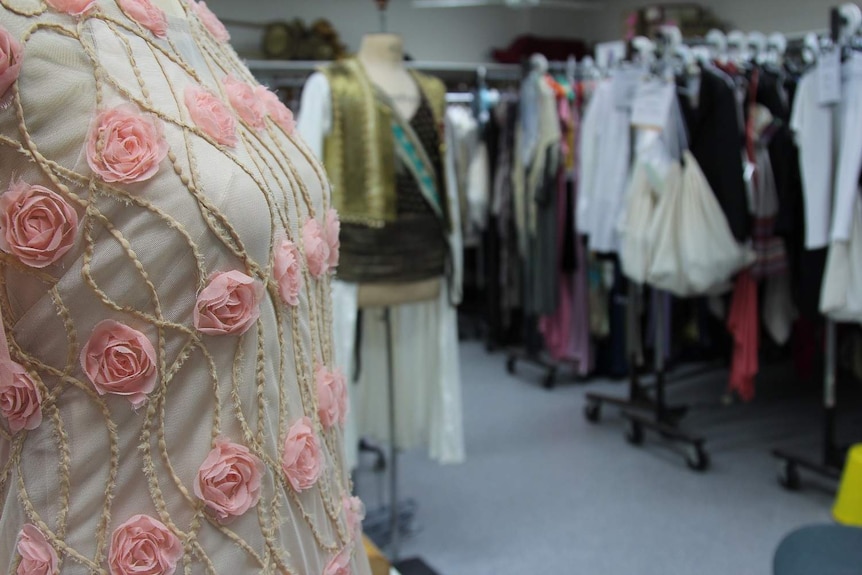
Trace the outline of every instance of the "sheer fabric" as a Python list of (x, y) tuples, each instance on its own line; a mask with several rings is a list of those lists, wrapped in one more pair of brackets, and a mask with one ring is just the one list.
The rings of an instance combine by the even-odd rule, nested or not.
[[(198, 4), (184, 2), (185, 18), (168, 17), (163, 36), (134, 20), (144, 12), (124, 11), (112, 0), (100, 0), (76, 17), (34, 0), (2, 0), (0, 26), (24, 46), (23, 66), (0, 114), (0, 187), (19, 181), (47, 187), (72, 206), (80, 220), (72, 249), (55, 263), (37, 270), (6, 250), (1, 255), (3, 285), (0, 301), (13, 359), (25, 368), (40, 390), (43, 422), (32, 430), (12, 431), (7, 421), (0, 422), (0, 572), (14, 572), (22, 560), (19, 534), (26, 524), (35, 526), (58, 557), (59, 573), (120, 573), (118, 528), (141, 514), (158, 522), (181, 544), (176, 573), (367, 574), (369, 570), (348, 503), (349, 477), (344, 468), (341, 425), (324, 425), (317, 373), (334, 367), (329, 275), (312, 275), (306, 262), (317, 253), (320, 237), (307, 233), (309, 221), (324, 229), (329, 199), (324, 173), (303, 143), (292, 135), (285, 110), (261, 114), (266, 97)], [(92, 341), (94, 328), (106, 319), (133, 329), (152, 344), (155, 384), (136, 408), (125, 396), (98, 388), (82, 368), (80, 353)], [(88, 136), (99, 112), (123, 107), (153, 123), (168, 149), (149, 178), (131, 182), (111, 182), (88, 161), (88, 140), (97, 154), (105, 154), (108, 135)], [(253, 506), (219, 514), (200, 481), (211, 453), (227, 441), (260, 465), (245, 470), (260, 479), (228, 477), (246, 485)], [(250, 320), (244, 333), (203, 331), (195, 312), (215, 274), (242, 273), (258, 287), (248, 300), (221, 302)], [(189, 87), (204, 88), (226, 105), (235, 119), (235, 145), (219, 144), (192, 115), (184, 95)], [(275, 251), (287, 240), (296, 246), (301, 285), (296, 306), (282, 300), (275, 268)], [(294, 459), (285, 448), (301, 429), (310, 429), (300, 447), (317, 443), (318, 456), (305, 449)], [(249, 88), (236, 98), (225, 82), (226, 75)], [(123, 155), (136, 156), (128, 134), (120, 134)], [(123, 6), (149, 3), (125, 0)]]

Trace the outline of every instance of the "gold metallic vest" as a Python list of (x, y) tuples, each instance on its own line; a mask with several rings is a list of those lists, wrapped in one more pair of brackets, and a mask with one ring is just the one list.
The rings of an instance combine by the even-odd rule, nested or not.
[[(380, 227), (397, 219), (396, 185), (396, 157), (393, 124), (395, 111), (371, 82), (360, 62), (355, 59), (348, 59), (334, 64), (322, 70), (328, 80), (332, 96), (332, 128), (324, 146), (324, 164), (332, 186), (332, 202), (344, 222), (361, 224), (372, 227)], [(445, 99), (446, 89), (441, 80), (415, 72), (411, 72), (432, 109), (437, 124), (442, 129), (446, 103)], [(445, 197), (444, 179), (437, 177), (437, 187), (440, 194)]]

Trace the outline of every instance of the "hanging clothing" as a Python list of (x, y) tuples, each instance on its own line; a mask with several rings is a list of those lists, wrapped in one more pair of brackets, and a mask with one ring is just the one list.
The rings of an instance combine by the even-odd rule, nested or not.
[(842, 64), (842, 98), (838, 106), (821, 106), (819, 102), (819, 86), (816, 71), (809, 72), (800, 80), (791, 121), (800, 153), (806, 216), (806, 248), (813, 249), (826, 247), (831, 239), (845, 241), (849, 238), (853, 215), (852, 207), (862, 154), (862, 139), (858, 130), (843, 128), (858, 125), (862, 111), (862, 58), (855, 56)]
[[(518, 243), (523, 260), (525, 279), (525, 309), (528, 315), (536, 317), (553, 312), (556, 308), (558, 297), (558, 286), (554, 272), (557, 266), (557, 238), (556, 205), (558, 176), (560, 165), (560, 143), (561, 135), (554, 92), (541, 76), (537, 81), (535, 111), (538, 122), (538, 129), (535, 143), (522, 142), (524, 121), (522, 117), (516, 137), (516, 149), (513, 173), (515, 210), (519, 239)], [(528, 162), (524, 164), (527, 149), (521, 146), (529, 146), (533, 153)]]
[(688, 132), (690, 150), (696, 159), (719, 202), (734, 236), (739, 241), (744, 241), (750, 236), (751, 226), (748, 207), (748, 198), (744, 180), (742, 156), (743, 135), (740, 129), (741, 121), (736, 95), (736, 86), (726, 74), (709, 66), (703, 66), (701, 70), (701, 80), (697, 106), (693, 106), (689, 97), (679, 97), (679, 104), (683, 112)]
[(619, 248), (617, 225), (619, 215), (623, 209), (628, 182), (631, 154), (630, 109), (617, 107), (614, 95), (614, 83), (622, 80), (609, 79), (598, 84), (586, 110), (580, 136), (581, 163), (577, 220), (581, 223), (580, 232), (588, 237), (590, 249), (595, 252), (616, 253)]
[(475, 244), (487, 225), (490, 197), (490, 174), (489, 157), (487, 147), (481, 135), (481, 127), (470, 109), (461, 105), (448, 106), (446, 114), (446, 130), (452, 144), (447, 147), (447, 154), (453, 157), (458, 193), (462, 216), (462, 232), (467, 244)]
[(739, 275), (735, 285), (727, 326), (734, 340), (734, 351), (732, 361), (729, 384), (729, 389), (738, 394), (741, 399), (748, 401), (753, 400), (755, 393), (755, 378), (759, 370), (759, 318), (757, 312), (758, 291), (756, 282), (748, 270)]

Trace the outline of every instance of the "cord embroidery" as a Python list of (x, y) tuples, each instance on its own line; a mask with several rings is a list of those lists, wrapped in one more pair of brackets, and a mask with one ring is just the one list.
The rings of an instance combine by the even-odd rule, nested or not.
[[(55, 516), (43, 517), (27, 488), (37, 477), (28, 477), (23, 460), (30, 431), (12, 434), (0, 425), (0, 441), (10, 443), (11, 458), (0, 467), (0, 498), (13, 488), (25, 517), (57, 554), (60, 571), (69, 560), (94, 573), (107, 574), (108, 562), (122, 561), (127, 525), (143, 525), (170, 543), (162, 558), (191, 573), (195, 566), (215, 575), (219, 569), (202, 539), (203, 530), (216, 534), (222, 543), (237, 548), (264, 573), (300, 573), (281, 539), (285, 525), (285, 508), (303, 522), (323, 560), (351, 549), (353, 538), (341, 503), (351, 488), (340, 447), (340, 426), (320, 418), (315, 366), (333, 366), (331, 284), (327, 273), (312, 273), (301, 226), (310, 221), (325, 230), (331, 201), (324, 169), (285, 121), (266, 112), (261, 122), (236, 116), (236, 145), (225, 145), (195, 124), (183, 98), (187, 85), (199, 86), (227, 104), (230, 100), (221, 79), (230, 75), (251, 88), (258, 85), (230, 47), (216, 38), (200, 7), (181, 0), (191, 38), (206, 67), (196, 71), (169, 32), (163, 37), (155, 20), (147, 28), (126, 8), (105, 0), (79, 11), (84, 2), (58, 4), (68, 17), (44, 5), (22, 7), (11, 0), (0, 0), (0, 6), (13, 17), (31, 19), (19, 41), (25, 48), (34, 37), (49, 34), (75, 42), (90, 68), (94, 119), (119, 105), (170, 133), (163, 157), (155, 150), (140, 170), (107, 177), (111, 166), (97, 165), (98, 170), (63, 165), (43, 152), (29, 130), (32, 112), (18, 84), (12, 84), (10, 113), (17, 125), (17, 138), (0, 134), (0, 148), (30, 163), (27, 183), (47, 186), (80, 216), (74, 263), (61, 252), (41, 270), (26, 265), (12, 254), (0, 253), (0, 304), (8, 327), (22, 320), (6, 289), (11, 271), (44, 287), (44, 297), (57, 317), (63, 364), (52, 366), (8, 331), (10, 353), (33, 375), (42, 398), (43, 426), (50, 429), (56, 453), (57, 498)], [(214, 445), (227, 429), (239, 429), (236, 440), (263, 464), (264, 474), (260, 496), (242, 515), (252, 515), (261, 537), (250, 540), (215, 517), (187, 482), (171, 451), (186, 438), (170, 436), (172, 390), (189, 385), (203, 385), (209, 395), (207, 412), (198, 414)], [(132, 402), (140, 411), (121, 416), (139, 429), (136, 453), (121, 452), (117, 413), (131, 406), (113, 395), (100, 396), (80, 367), (78, 356), (90, 332), (80, 335), (74, 297), (60, 278), (67, 273), (79, 273), (80, 289), (101, 306), (103, 317), (87, 321), (115, 320), (151, 340), (156, 374), (154, 388)], [(191, 305), (180, 321), (169, 290), (169, 270), (154, 270), (147, 266), (137, 238), (115, 218), (126, 211), (161, 228), (166, 243), (182, 250), (175, 257), (190, 259), (194, 272), (185, 278), (183, 301), (193, 302), (215, 272), (230, 271), (208, 258), (235, 259), (244, 274), (262, 285), (263, 306), (241, 331), (206, 336), (193, 328)], [(107, 460), (97, 468), (105, 483), (91, 550), (85, 554), (66, 541), (75, 519), (73, 476), (80, 472), (63, 403), (73, 398), (84, 402), (102, 419), (90, 422), (106, 448)], [(302, 418), (319, 443), (321, 476), (299, 494), (283, 471), (282, 450), (292, 426)], [(244, 234), (250, 226), (208, 192), (211, 166), (202, 164), (202, 150), (242, 179), (244, 200), (269, 213), (254, 226), (266, 241), (260, 245)], [(149, 197), (141, 183), (167, 177), (195, 206), (204, 231), (191, 233), (183, 219)], [(294, 243), (300, 266), (298, 305), (289, 305), (280, 295), (273, 257), (282, 238)], [(123, 496), (117, 481), (131, 459), (144, 478), (150, 506), (131, 518), (116, 515)], [(131, 293), (119, 292), (103, 257), (110, 251), (136, 285)], [(214, 338), (229, 339), (234, 347), (230, 372), (219, 367), (225, 358), (214, 354)], [(91, 156), (120, 153), (103, 132), (92, 140)], [(97, 36), (122, 46), (109, 64), (96, 44)], [(173, 105), (160, 105), (151, 86), (156, 81), (165, 84)], [(111, 69), (123, 58), (133, 77), (126, 83)], [(251, 243), (267, 252), (263, 258), (253, 252)]]

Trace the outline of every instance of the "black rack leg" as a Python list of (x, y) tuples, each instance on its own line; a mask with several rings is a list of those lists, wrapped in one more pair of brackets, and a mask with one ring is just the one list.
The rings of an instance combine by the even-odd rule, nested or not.
[(710, 459), (704, 447), (705, 439), (690, 434), (678, 428), (678, 417), (674, 417), (675, 410), (670, 409), (666, 403), (666, 383), (664, 337), (664, 297), (660, 294), (656, 302), (656, 337), (655, 356), (656, 367), (655, 402), (652, 419), (643, 414), (624, 411), (623, 415), (630, 423), (625, 437), (632, 445), (639, 445), (643, 440), (644, 430), (648, 429), (661, 435), (667, 441), (686, 444), (685, 456), (687, 465), (694, 471), (706, 471), (710, 464)]
[(777, 449), (772, 452), (779, 461), (778, 481), (785, 489), (796, 490), (801, 487), (800, 468), (819, 476), (836, 481), (840, 480), (846, 452), (837, 443), (836, 415), (837, 403), (836, 391), (837, 385), (836, 375), (837, 371), (837, 334), (835, 322), (828, 321), (826, 327), (826, 355), (824, 379), (822, 449), (819, 460), (801, 456)]

